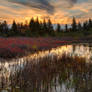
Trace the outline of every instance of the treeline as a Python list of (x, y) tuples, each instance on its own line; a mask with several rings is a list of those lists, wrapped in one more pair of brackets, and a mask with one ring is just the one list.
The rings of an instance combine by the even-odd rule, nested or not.
[(71, 26), (70, 26), (67, 24), (65, 24), (65, 28), (61, 28), (63, 27), (59, 24), (57, 24), (56, 28), (54, 28), (52, 23), (50, 19), (48, 19), (47, 23), (45, 19), (44, 18), (43, 22), (40, 22), (38, 18), (34, 20), (34, 18), (31, 19), (29, 23), (24, 23), (26, 24), (20, 23), (16, 23), (14, 20), (10, 28), (9, 27), (6, 21), (0, 23), (0, 36), (8, 37), (13, 36), (22, 36), (33, 37), (37, 36), (35, 37), (44, 36), (59, 36), (57, 35), (64, 32), (68, 33), (69, 32), (75, 32), (80, 31), (85, 32), (91, 30), (92, 30), (92, 19), (88, 19), (90, 20), (83, 22), (85, 23), (76, 23), (76, 20), (74, 16), (72, 22)]

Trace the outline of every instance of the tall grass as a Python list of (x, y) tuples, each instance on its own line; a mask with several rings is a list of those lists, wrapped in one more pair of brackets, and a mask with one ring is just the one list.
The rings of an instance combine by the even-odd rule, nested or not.
[[(62, 85), (64, 84), (66, 88), (66, 90), (69, 90), (70, 88), (76, 90), (73, 92), (84, 92), (84, 89), (89, 90), (92, 88), (91, 86), (92, 82), (91, 83), (92, 77), (92, 64), (90, 63), (91, 64), (86, 63), (85, 58), (74, 56), (76, 57), (72, 57), (64, 54), (60, 57), (62, 58), (57, 58), (57, 56), (52, 57), (45, 57), (38, 62), (34, 63), (30, 61), (28, 61), (24, 62), (24, 66), (17, 70), (15, 66), (15, 68), (16, 72), (12, 74), (12, 72), (9, 78), (10, 84), (9, 86), (13, 89), (10, 90), (13, 90), (10, 92), (53, 92), (53, 89), (56, 90), (56, 92), (60, 92), (61, 91), (57, 91), (58, 90), (57, 88), (58, 84), (60, 86), (60, 90), (62, 91)], [(13, 91), (14, 89), (17, 89), (17, 91)], [(4, 86), (3, 84), (2, 86)], [(88, 92), (87, 90), (86, 92)]]

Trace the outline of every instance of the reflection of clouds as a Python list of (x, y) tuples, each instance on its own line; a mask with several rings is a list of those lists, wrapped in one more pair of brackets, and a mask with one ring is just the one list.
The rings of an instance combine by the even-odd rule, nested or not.
[(53, 48), (53, 49), (49, 51), (50, 50), (44, 51), (40, 51), (37, 53), (32, 54), (22, 58), (16, 59), (11, 60), (7, 62), (8, 61), (4, 61), (4, 64), (3, 61), (1, 64), (0, 62), (0, 67), (2, 67), (2, 65), (7, 69), (12, 69), (12, 71), (15, 71), (11, 68), (14, 68), (11, 66), (17, 66), (17, 68), (21, 65), (22, 68), (24, 62), (28, 61), (32, 61), (30, 62), (35, 63), (41, 61), (39, 60), (45, 57), (50, 57), (57, 56), (57, 58), (59, 58), (65, 53), (67, 55), (73, 56), (77, 56), (86, 58), (87, 62), (89, 62), (92, 56), (92, 47), (85, 46), (81, 45), (72, 45), (74, 46), (70, 45), (64, 45), (66, 46), (56, 47), (58, 48)]
[(75, 45), (75, 50), (72, 52), (73, 56), (77, 55), (78, 56), (86, 58), (87, 62), (92, 62), (91, 59), (92, 55), (92, 51), (89, 49), (92, 48), (92, 47), (85, 46), (81, 45), (77, 45), (76, 47)]
[[(0, 64), (0, 82), (2, 81), (1, 79), (2, 75), (4, 78), (8, 78), (10, 77), (10, 74), (14, 74), (15, 72), (21, 70), (19, 69), (23, 69), (23, 68), (27, 62), (32, 62), (32, 64), (33, 64), (37, 63), (45, 57), (50, 57), (50, 58), (52, 61), (54, 56), (57, 57), (58, 60), (64, 53), (67, 55), (73, 56), (77, 56), (86, 58), (87, 63), (88, 62), (92, 62), (92, 47), (80, 45), (64, 45), (66, 46), (62, 46), (60, 47), (54, 48), (51, 50), (44, 51), (40, 51), (37, 53), (32, 54), (24, 57), (22, 58), (9, 60), (9, 61), (4, 60), (0, 60), (1, 61)], [(62, 85), (62, 90), (65, 90), (65, 92), (66, 92), (66, 89), (64, 86), (66, 84)], [(60, 85), (56, 86), (58, 87), (58, 91), (61, 87)], [(69, 90), (73, 90), (75, 89), (71, 89)], [(5, 79), (3, 80), (6, 81)], [(54, 89), (53, 92), (55, 91)]]

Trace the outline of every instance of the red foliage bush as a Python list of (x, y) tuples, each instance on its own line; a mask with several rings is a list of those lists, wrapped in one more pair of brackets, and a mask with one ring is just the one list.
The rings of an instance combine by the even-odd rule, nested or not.
[[(27, 51), (34, 49), (32, 50), (36, 49), (40, 50), (41, 49), (46, 49), (44, 48), (48, 49), (47, 48), (57, 47), (57, 46), (65, 43), (69, 43), (69, 41), (63, 41), (59, 39), (51, 38), (0, 38), (0, 54), (4, 53), (3, 54), (2, 57), (3, 55), (8, 57), (7, 53), (8, 54), (15, 54), (16, 55), (25, 53), (25, 51), (26, 51), (29, 50)], [(35, 45), (36, 48), (34, 48)]]

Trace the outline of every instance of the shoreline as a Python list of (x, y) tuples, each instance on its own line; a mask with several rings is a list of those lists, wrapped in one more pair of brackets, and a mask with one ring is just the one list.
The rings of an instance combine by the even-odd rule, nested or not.
[[(6, 59), (4, 60), (11, 59), (21, 57), (26, 56), (30, 54), (32, 54), (36, 52), (42, 51), (45, 50), (43, 51), (47, 50), (51, 50), (52, 48), (56, 48), (60, 46), (66, 45), (77, 44), (81, 44), (81, 43), (83, 44), (92, 43), (92, 37), (88, 38), (89, 37), (85, 38), (87, 37), (83, 38), (79, 38), (75, 39), (71, 37), (71, 38), (66, 37), (62, 38), (61, 36), (61, 38), (57, 37), (52, 37), (48, 38), (50, 37), (46, 38), (42, 37), (38, 38), (30, 38), (20, 37), (12, 38), (8, 37), (10, 38), (0, 38), (0, 59)], [(6, 46), (2, 49), (1, 47), (6, 44), (7, 44), (7, 46)]]

